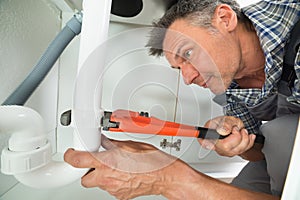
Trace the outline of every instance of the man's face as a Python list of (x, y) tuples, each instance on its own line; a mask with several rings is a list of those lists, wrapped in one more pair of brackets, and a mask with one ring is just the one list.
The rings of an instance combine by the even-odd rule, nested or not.
[(208, 88), (215, 94), (222, 94), (228, 88), (237, 72), (240, 65), (240, 59), (241, 57), (238, 44), (235, 40), (233, 35), (221, 29), (213, 32), (206, 29), (190, 25), (184, 20), (180, 19), (175, 21), (169, 28), (166, 33), (163, 45), (164, 54), (171, 65), (176, 68), (180, 68), (186, 84), (196, 84), (202, 87)]

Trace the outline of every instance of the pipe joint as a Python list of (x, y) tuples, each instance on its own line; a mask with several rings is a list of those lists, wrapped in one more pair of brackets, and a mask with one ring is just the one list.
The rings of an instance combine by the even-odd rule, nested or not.
[(4, 174), (11, 175), (15, 175), (17, 174), (30, 172), (40, 168), (47, 165), (51, 160), (52, 158), (52, 153), (51, 146), (48, 142), (46, 145), (40, 148), (30, 151), (21, 152), (17, 152), (9, 150), (9, 148), (6, 148), (2, 150), (1, 161), (1, 172)]
[(82, 12), (79, 12), (73, 15), (75, 16), (69, 20), (66, 25), (71, 29), (74, 34), (79, 35), (81, 31), (82, 19), (83, 15), (82, 17)]
[(5, 174), (13, 175), (15, 174), (27, 172), (37, 169), (47, 164), (51, 160), (51, 156), (52, 152), (51, 145), (47, 142), (43, 120), (41, 116), (35, 111), (33, 109), (21, 106), (0, 106), (0, 132), (12, 134), (9, 140), (8, 145), (2, 152), (1, 159), (1, 171)]

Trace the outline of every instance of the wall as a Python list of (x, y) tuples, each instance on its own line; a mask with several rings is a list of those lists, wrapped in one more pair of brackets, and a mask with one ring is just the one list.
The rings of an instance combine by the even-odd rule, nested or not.
[[(61, 26), (60, 11), (46, 0), (28, 0), (24, 1), (16, 0), (0, 0), (0, 57), (0, 78), (1, 82), (0, 89), (0, 102), (2, 103), (9, 95), (21, 82), (31, 70), (49, 43), (59, 31)], [(32, 96), (29, 100), (26, 106), (33, 108), (41, 113), (45, 120), (48, 137), (55, 145), (56, 121), (56, 108), (58, 81), (58, 66), (57, 64), (48, 75), (43, 83)], [(17, 183), (13, 177), (4, 175), (0, 172), (0, 197), (8, 190)], [(0, 147), (1, 151), (7, 145), (8, 135), (0, 134)]]

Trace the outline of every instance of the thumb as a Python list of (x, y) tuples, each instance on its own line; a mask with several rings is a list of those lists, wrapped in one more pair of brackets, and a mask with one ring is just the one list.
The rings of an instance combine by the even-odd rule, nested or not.
[(220, 135), (225, 136), (229, 135), (231, 132), (231, 130), (225, 127), (218, 127), (216, 130)]

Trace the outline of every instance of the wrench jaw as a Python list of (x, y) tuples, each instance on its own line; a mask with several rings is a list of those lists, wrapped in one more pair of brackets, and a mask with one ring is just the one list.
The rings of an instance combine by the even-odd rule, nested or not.
[(101, 126), (104, 131), (109, 131), (110, 128), (119, 128), (120, 123), (119, 122), (115, 122), (110, 120), (111, 118), (112, 112), (108, 111), (104, 111), (104, 114), (102, 118), (101, 119)]

